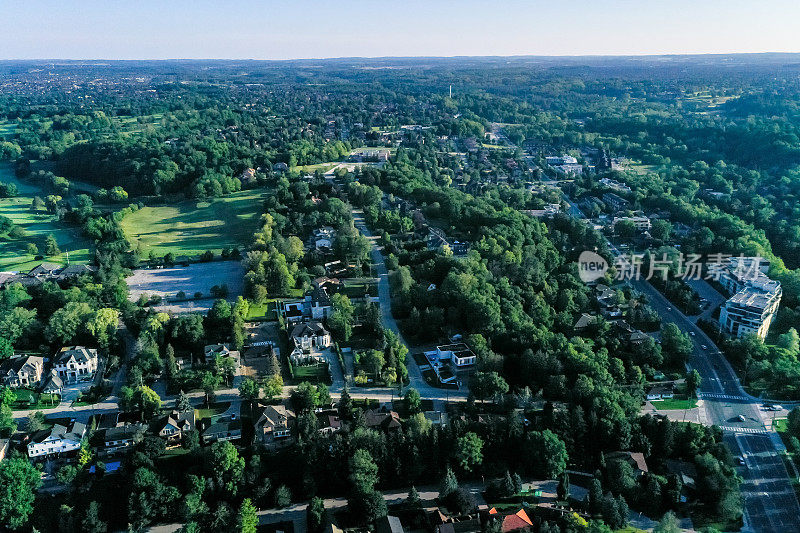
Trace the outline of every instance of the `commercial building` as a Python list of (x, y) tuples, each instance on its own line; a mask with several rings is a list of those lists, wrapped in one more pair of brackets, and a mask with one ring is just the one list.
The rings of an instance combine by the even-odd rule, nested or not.
[(726, 269), (722, 271), (719, 280), (725, 289), (732, 295), (720, 309), (719, 324), (724, 331), (736, 337), (752, 334), (764, 339), (777, 312), (782, 294), (780, 282), (771, 279), (765, 274), (770, 264), (756, 257), (735, 257), (730, 259)]

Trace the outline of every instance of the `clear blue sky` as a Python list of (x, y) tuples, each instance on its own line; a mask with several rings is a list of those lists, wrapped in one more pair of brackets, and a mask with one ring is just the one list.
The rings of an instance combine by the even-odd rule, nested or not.
[(356, 56), (549, 55), (771, 52), (800, 52), (800, 3), (796, 0), (527, 0), (420, 0), (370, 1), (332, 0), (321, 1), (283, 0), (270, 1), (100, 0), (59, 1), (47, 0), (0, 0), (0, 59), (62, 58), (87, 59), (241, 58), (280, 59)]

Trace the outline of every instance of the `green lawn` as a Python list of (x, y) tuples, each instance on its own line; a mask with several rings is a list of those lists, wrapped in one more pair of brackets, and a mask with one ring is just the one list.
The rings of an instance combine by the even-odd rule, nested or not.
[(10, 165), (3, 163), (0, 167), (0, 181), (16, 184), (19, 190), (19, 197), (0, 199), (0, 215), (7, 217), (25, 230), (27, 235), (21, 239), (5, 243), (0, 248), (0, 271), (27, 271), (43, 261), (34, 259), (35, 255), (26, 254), (26, 246), (30, 241), (37, 245), (41, 254), (44, 250), (44, 242), (48, 234), (54, 234), (62, 253), (58, 255), (45, 258), (44, 261), (65, 264), (68, 252), (70, 263), (88, 263), (91, 258), (91, 242), (82, 235), (79, 228), (57, 221), (53, 215), (43, 211), (34, 213), (29, 209), (33, 197), (37, 195), (43, 197), (47, 195), (47, 191), (33, 183), (17, 179)]
[(26, 389), (15, 389), (16, 400), (12, 406), (12, 410), (25, 410), (32, 409), (39, 410), (52, 409), (59, 406), (60, 400), (60, 396), (56, 394), (55, 395), (47, 394), (42, 394)]
[(651, 402), (654, 407), (658, 410), (678, 410), (691, 409), (697, 406), (697, 399), (677, 399), (676, 398)]
[(292, 366), (292, 378), (297, 382), (308, 381), (314, 383), (330, 383), (330, 378), (327, 364), (323, 363), (299, 366)]
[(782, 433), (787, 431), (787, 419), (783, 418), (779, 419), (775, 419), (773, 423), (773, 427), (776, 432)]
[(17, 127), (16, 123), (14, 123), (7, 121), (0, 121), (0, 137), (9, 137), (15, 133)]
[(220, 415), (228, 410), (230, 406), (230, 402), (218, 402), (214, 403), (211, 403), (208, 408), (201, 408), (195, 410), (195, 415), (197, 420), (209, 418)]
[(225, 197), (206, 200), (190, 200), (167, 206), (148, 206), (126, 216), (122, 221), (122, 227), (133, 248), (139, 248), (146, 255), (152, 250), (157, 256), (171, 252), (176, 255), (198, 255), (207, 250), (219, 251), (225, 247), (244, 246), (252, 242), (252, 236), (259, 227), (262, 201), (267, 194), (262, 190), (249, 190), (235, 193)]
[(246, 321), (271, 320), (276, 319), (275, 309), (276, 311), (276, 299), (271, 299), (262, 304), (250, 303), (248, 314), (245, 318)]

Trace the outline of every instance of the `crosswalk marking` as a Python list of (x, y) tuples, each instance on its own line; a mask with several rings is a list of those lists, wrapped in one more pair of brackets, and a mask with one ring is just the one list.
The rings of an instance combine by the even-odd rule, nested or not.
[(736, 400), (744, 401), (748, 400), (748, 398), (741, 396), (730, 395), (718, 393), (700, 393), (698, 396), (701, 398), (719, 399)]
[(767, 431), (763, 429), (755, 428), (732, 427), (730, 426), (718, 426), (724, 431), (739, 433), (758, 434), (762, 435), (766, 435)]

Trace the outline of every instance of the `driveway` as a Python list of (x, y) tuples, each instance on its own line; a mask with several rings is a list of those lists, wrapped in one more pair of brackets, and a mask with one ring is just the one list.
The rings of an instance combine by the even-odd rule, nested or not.
[(354, 223), (356, 228), (372, 242), (371, 258), (376, 267), (376, 274), (378, 278), (378, 295), (382, 316), (382, 321), (385, 328), (395, 333), (403, 344), (410, 349), (407, 358), (407, 364), (409, 372), (410, 386), (418, 390), (423, 398), (465, 398), (469, 395), (466, 386), (462, 386), (459, 390), (446, 390), (431, 386), (425, 381), (415, 360), (411, 355), (413, 352), (411, 347), (402, 334), (392, 313), (390, 289), (388, 278), (388, 273), (383, 256), (376, 243), (377, 237), (373, 236), (366, 226), (363, 216), (363, 210), (353, 210)]

